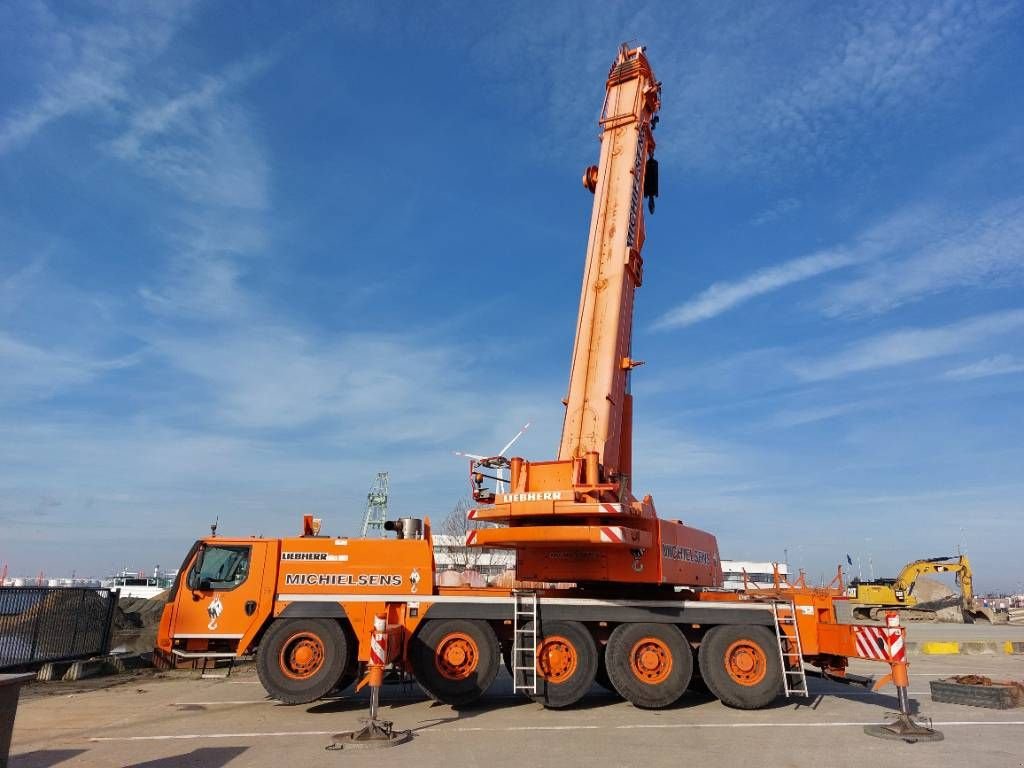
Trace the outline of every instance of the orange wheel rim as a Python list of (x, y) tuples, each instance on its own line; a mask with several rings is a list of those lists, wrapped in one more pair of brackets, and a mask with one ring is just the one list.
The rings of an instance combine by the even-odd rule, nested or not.
[(653, 637), (645, 637), (636, 642), (631, 649), (629, 657), (630, 667), (635, 677), (648, 684), (655, 685), (662, 683), (668, 678), (672, 670), (673, 664), (671, 651), (663, 640)]
[(439, 673), (445, 678), (451, 680), (464, 680), (476, 671), (480, 656), (478, 645), (474, 639), (465, 633), (452, 633), (443, 637), (436, 647), (435, 654), (435, 665)]
[(323, 666), (326, 656), (323, 642), (319, 636), (311, 632), (301, 631), (290, 636), (282, 646), (279, 656), (279, 666), (282, 672), (289, 678), (299, 680), (306, 680), (316, 675)]
[(767, 673), (767, 657), (763, 649), (754, 641), (747, 639), (741, 639), (732, 643), (726, 650), (724, 658), (725, 668), (730, 677), (736, 682), (745, 686), (754, 686), (760, 683), (765, 677)]
[(536, 655), (538, 672), (542, 678), (551, 683), (562, 683), (572, 677), (578, 665), (578, 655), (575, 647), (570, 640), (561, 636), (545, 637), (538, 646)]

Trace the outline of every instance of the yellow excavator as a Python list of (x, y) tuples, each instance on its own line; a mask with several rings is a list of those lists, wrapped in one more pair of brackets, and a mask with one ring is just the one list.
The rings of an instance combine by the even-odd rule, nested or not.
[[(858, 619), (882, 620), (887, 611), (897, 610), (902, 622), (915, 621), (936, 621), (939, 609), (958, 606), (962, 609), (964, 622), (972, 622), (976, 614), (973, 604), (972, 570), (967, 555), (961, 555), (917, 560), (906, 565), (895, 579), (879, 579), (868, 581), (855, 579), (848, 584), (847, 592), (852, 608), (853, 616)], [(918, 579), (921, 575), (955, 573), (960, 594), (949, 598), (923, 602), (914, 594)]]

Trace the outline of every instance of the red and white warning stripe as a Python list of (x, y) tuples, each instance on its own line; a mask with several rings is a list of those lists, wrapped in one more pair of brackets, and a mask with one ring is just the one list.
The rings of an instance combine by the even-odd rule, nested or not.
[(906, 655), (903, 630), (899, 627), (894, 628), (870, 626), (855, 626), (855, 633), (856, 646), (859, 657), (869, 659), (881, 661), (905, 661)]
[(895, 628), (888, 628), (884, 630), (888, 638), (888, 644), (890, 660), (895, 661), (906, 661), (906, 650), (904, 640), (904, 633), (902, 628), (897, 627)]
[(881, 627), (867, 626), (856, 626), (855, 631), (855, 636), (858, 655), (863, 658), (884, 661), (888, 661), (886, 650), (888, 642)]
[(477, 513), (477, 509), (475, 508), (470, 508), (467, 512), (467, 519), (476, 519)]
[(466, 546), (472, 545), (475, 540), (477, 536), (477, 531), (472, 531), (467, 532), (466, 539)]
[(374, 630), (371, 634), (370, 641), (370, 665), (382, 666), (387, 663), (387, 647), (386, 620), (384, 616), (380, 615), (376, 615), (374, 621)]
[(625, 543), (625, 535), (623, 527), (616, 527), (602, 526), (600, 530), (599, 538), (601, 542), (608, 543)]
[(622, 505), (614, 503), (601, 503), (600, 505), (602, 513), (611, 514), (622, 514)]

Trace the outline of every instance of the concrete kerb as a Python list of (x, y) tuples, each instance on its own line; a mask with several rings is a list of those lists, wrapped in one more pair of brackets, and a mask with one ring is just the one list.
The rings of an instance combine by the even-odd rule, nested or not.
[(126, 671), (124, 663), (117, 656), (106, 656), (76, 661), (72, 663), (63, 677), (63, 681), (76, 681), (106, 675), (119, 674)]
[(1014, 655), (1024, 655), (1024, 642), (1016, 641), (925, 641), (923, 642), (907, 642), (907, 651), (912, 654), (931, 655), (986, 655), (991, 654)]

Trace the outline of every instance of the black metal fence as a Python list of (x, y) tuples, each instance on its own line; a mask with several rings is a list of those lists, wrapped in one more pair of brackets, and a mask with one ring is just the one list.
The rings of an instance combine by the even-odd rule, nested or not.
[(105, 654), (109, 649), (112, 623), (118, 601), (118, 592), (108, 589), (61, 587), (0, 587), (0, 669), (51, 661), (67, 660)]

